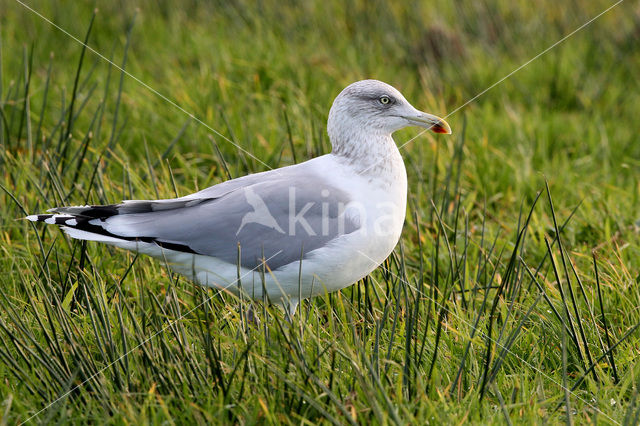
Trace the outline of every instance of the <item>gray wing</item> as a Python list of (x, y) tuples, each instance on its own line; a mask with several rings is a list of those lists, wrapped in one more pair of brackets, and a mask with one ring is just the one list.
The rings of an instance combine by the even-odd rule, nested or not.
[(239, 253), (242, 267), (255, 268), (264, 257), (272, 271), (300, 259), (341, 235), (350, 233), (358, 229), (359, 225), (344, 215), (345, 208), (350, 201), (347, 193), (327, 183), (318, 175), (301, 173), (283, 172), (268, 172), (229, 181), (189, 196), (171, 200), (143, 201), (127, 201), (119, 205), (63, 208), (54, 209), (59, 213), (76, 215), (77, 228), (130, 240), (154, 242), (163, 247), (215, 257), (236, 265)]

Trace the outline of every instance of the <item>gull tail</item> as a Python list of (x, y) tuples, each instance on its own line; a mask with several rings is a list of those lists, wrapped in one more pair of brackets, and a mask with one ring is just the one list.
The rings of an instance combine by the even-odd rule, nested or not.
[[(156, 255), (161, 252), (161, 248), (190, 253), (196, 253), (189, 246), (173, 241), (169, 241), (157, 238), (148, 225), (154, 223), (157, 217), (156, 213), (160, 213), (170, 210), (183, 209), (211, 201), (213, 198), (184, 198), (148, 201), (144, 200), (128, 200), (119, 204), (101, 205), (60, 207), (49, 210), (49, 213), (30, 215), (25, 218), (31, 221), (59, 225), (66, 234), (75, 239), (103, 242), (130, 250), (141, 251), (151, 255)], [(118, 223), (113, 224), (114, 219), (118, 219)]]
[(56, 208), (48, 211), (53, 213), (28, 215), (25, 219), (35, 222), (43, 222), (47, 224), (59, 225), (63, 231), (71, 237), (76, 239), (103, 242), (116, 245), (138, 239), (113, 234), (106, 229), (101, 224), (109, 217), (119, 214), (117, 205), (106, 205), (104, 206), (77, 206)]

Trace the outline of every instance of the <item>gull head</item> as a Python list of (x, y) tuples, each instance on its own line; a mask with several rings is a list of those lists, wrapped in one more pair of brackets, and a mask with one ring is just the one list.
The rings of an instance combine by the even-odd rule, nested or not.
[(353, 143), (361, 143), (377, 137), (389, 137), (395, 131), (410, 126), (419, 126), (436, 133), (442, 133), (451, 134), (451, 129), (447, 122), (441, 118), (418, 110), (411, 105), (397, 89), (383, 82), (375, 80), (362, 80), (347, 86), (335, 99), (329, 113), (327, 128), (330, 139), (335, 151), (340, 151)]

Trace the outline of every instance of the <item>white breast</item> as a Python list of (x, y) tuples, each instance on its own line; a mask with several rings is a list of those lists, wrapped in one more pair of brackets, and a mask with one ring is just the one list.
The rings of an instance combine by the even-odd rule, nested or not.
[(319, 166), (325, 167), (323, 175), (332, 183), (349, 192), (353, 201), (347, 207), (345, 213), (360, 224), (360, 230), (341, 236), (325, 247), (312, 252), (303, 267), (305, 273), (312, 272), (321, 282), (313, 292), (313, 296), (328, 291), (334, 291), (352, 284), (370, 273), (388, 257), (396, 245), (400, 237), (406, 213), (407, 183), (406, 173), (403, 161), (396, 148), (387, 160), (386, 168), (376, 170), (377, 174), (359, 171), (345, 164), (342, 159), (331, 156), (325, 156)]

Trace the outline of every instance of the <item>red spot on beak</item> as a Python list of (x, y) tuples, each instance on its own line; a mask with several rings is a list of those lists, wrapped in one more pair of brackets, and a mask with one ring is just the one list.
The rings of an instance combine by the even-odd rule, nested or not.
[(450, 127), (441, 122), (442, 123), (437, 123), (433, 125), (430, 129), (432, 132), (442, 134), (447, 134), (451, 133)]

